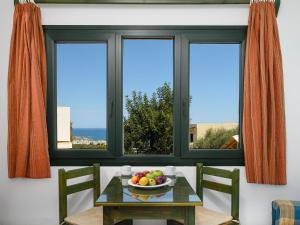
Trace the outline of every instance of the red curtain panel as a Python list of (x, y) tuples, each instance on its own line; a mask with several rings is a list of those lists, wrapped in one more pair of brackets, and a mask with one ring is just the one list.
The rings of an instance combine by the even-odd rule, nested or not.
[(11, 178), (19, 177), (34, 178), (46, 178), (50, 177), (50, 167), (48, 151), (48, 138), (46, 120), (46, 60), (44, 39), (41, 22), (41, 15), (39, 7), (31, 3), (17, 4), (15, 8), (11, 41), (9, 69), (8, 76), (8, 176)]
[(243, 132), (246, 176), (249, 183), (268, 184), (282, 185), (286, 183), (286, 142), (285, 119), (283, 76), (282, 58), (274, 5), (274, 1), (266, 1), (254, 0), (251, 5), (248, 26), (244, 80), (244, 101)]

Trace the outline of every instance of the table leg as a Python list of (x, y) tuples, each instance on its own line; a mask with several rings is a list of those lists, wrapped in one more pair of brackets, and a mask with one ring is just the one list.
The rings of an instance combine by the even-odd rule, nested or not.
[(114, 221), (112, 213), (111, 207), (103, 206), (103, 225), (114, 225)]
[(185, 217), (184, 224), (187, 225), (195, 225), (195, 207), (186, 207)]

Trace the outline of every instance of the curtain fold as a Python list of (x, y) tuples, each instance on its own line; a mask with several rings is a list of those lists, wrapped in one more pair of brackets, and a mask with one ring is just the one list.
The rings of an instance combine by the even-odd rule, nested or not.
[(250, 183), (283, 185), (286, 184), (286, 143), (285, 122), (284, 99), (282, 58), (277, 24), (276, 20), (275, 7), (273, 1), (266, 1), (254, 0), (250, 8), (248, 26), (244, 80), (244, 102), (243, 125), (243, 134), (245, 158), (245, 165), (247, 181)]
[(10, 50), (10, 58), (8, 76), (8, 176), (11, 178), (17, 177), (36, 178), (46, 178), (50, 177), (50, 167), (48, 151), (48, 138), (46, 120), (46, 58), (43, 32), (41, 22), (41, 15), (39, 7), (32, 3), (17, 4), (15, 8)]

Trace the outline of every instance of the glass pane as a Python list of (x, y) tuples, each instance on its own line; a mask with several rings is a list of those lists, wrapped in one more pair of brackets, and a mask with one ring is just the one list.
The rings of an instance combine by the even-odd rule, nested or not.
[(57, 145), (58, 149), (107, 149), (106, 102), (107, 64), (106, 47), (106, 43), (59, 43), (57, 46)]
[(171, 154), (173, 151), (173, 40), (131, 40), (123, 40), (123, 105), (124, 127), (124, 154)]
[(189, 145), (190, 149), (239, 149), (239, 54), (240, 50), (239, 44), (190, 44), (190, 117), (189, 140)]

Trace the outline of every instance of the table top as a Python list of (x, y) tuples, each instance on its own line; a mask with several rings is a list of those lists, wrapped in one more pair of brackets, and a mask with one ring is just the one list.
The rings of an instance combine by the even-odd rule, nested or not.
[(195, 206), (202, 205), (201, 200), (192, 188), (186, 179), (182, 174), (177, 174), (176, 178), (174, 177), (170, 186), (167, 186), (155, 189), (148, 190), (137, 188), (132, 187), (127, 185), (128, 179), (130, 178), (126, 178), (118, 176), (114, 176), (105, 189), (96, 202), (96, 206)]

